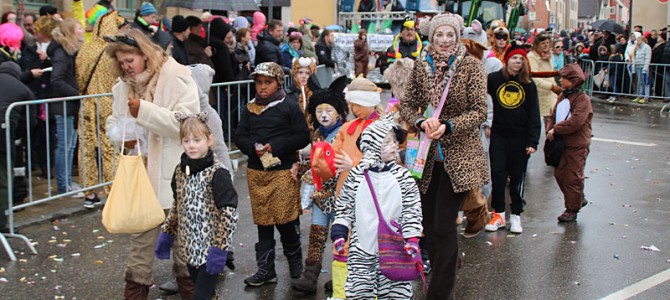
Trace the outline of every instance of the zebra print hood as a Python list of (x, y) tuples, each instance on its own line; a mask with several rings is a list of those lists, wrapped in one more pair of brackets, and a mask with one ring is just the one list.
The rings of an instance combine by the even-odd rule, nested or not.
[(393, 130), (395, 125), (392, 118), (393, 114), (389, 114), (384, 117), (372, 123), (363, 130), (360, 137), (359, 147), (363, 155), (363, 156), (358, 166), (359, 166), (362, 171), (373, 167), (383, 168), (384, 164), (381, 155), (383, 141), (388, 133)]

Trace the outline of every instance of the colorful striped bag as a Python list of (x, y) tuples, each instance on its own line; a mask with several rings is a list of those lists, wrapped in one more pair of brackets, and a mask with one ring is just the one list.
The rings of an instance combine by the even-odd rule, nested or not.
[(400, 230), (400, 225), (392, 219), (391, 226), (398, 228), (394, 231), (385, 220), (380, 209), (376, 194), (370, 180), (367, 170), (363, 172), (372, 195), (378, 215), (379, 220), (378, 227), (378, 243), (380, 267), (380, 272), (389, 279), (393, 281), (411, 281), (421, 277), (425, 283), (425, 278), (423, 272), (423, 265), (419, 262), (413, 261), (407, 254), (404, 246), (405, 242)]

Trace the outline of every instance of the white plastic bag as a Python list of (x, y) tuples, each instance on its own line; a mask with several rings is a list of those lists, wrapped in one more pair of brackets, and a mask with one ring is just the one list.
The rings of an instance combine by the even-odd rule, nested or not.
[[(118, 145), (126, 141), (134, 140), (138, 139), (140, 141), (136, 145), (136, 149), (130, 152), (125, 154), (129, 155), (137, 155), (138, 151), (137, 146), (141, 147), (141, 152), (145, 157), (148, 152), (148, 146), (147, 131), (141, 126), (137, 124), (135, 118), (128, 116), (124, 116), (119, 118), (115, 124), (109, 128), (106, 134), (112, 144)], [(124, 127), (125, 125), (125, 138), (123, 133)]]

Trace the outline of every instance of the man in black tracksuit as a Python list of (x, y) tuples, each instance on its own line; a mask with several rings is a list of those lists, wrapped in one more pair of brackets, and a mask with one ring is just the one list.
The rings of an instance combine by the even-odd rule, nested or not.
[(514, 233), (522, 233), (520, 217), (525, 203), (523, 195), (526, 167), (530, 155), (536, 151), (540, 134), (541, 124), (537, 91), (536, 86), (530, 79), (526, 53), (520, 46), (512, 45), (506, 52), (504, 58), (505, 67), (500, 71), (490, 74), (488, 78), (488, 93), (493, 99), (493, 122), (491, 130), (490, 158), (491, 164), (492, 190), (492, 206), (494, 210), (491, 221), (484, 227), (488, 231), (495, 231), (506, 226), (505, 215), (505, 197), (506, 179), (510, 179), (511, 214), (510, 219), (510, 231)]

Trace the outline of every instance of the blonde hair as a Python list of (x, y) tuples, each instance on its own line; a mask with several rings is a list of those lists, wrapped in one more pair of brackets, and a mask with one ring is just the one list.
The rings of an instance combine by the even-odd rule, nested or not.
[(209, 140), (213, 138), (210, 130), (207, 125), (197, 118), (189, 117), (181, 122), (180, 131), (180, 140), (191, 135), (195, 137), (205, 137)]
[[(146, 67), (150, 72), (159, 73), (164, 63), (168, 58), (168, 54), (161, 47), (154, 43), (143, 33), (137, 29), (131, 29), (115, 36), (116, 40), (108, 45), (105, 50), (109, 57), (116, 61), (116, 52), (130, 53), (147, 57)], [(119, 63), (115, 63), (114, 68), (115, 76), (120, 76), (124, 73)]]
[(64, 48), (68, 55), (74, 55), (83, 45), (85, 41), (84, 39), (80, 39), (77, 37), (76, 30), (77, 26), (81, 27), (81, 23), (77, 20), (69, 18), (71, 19), (64, 19), (52, 32), (52, 36), (55, 41)]

